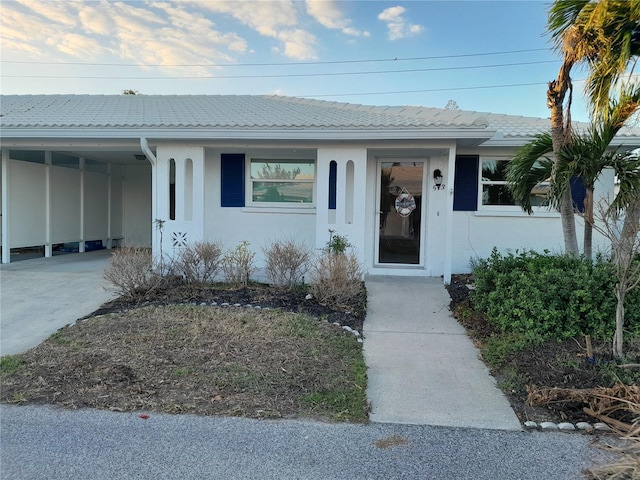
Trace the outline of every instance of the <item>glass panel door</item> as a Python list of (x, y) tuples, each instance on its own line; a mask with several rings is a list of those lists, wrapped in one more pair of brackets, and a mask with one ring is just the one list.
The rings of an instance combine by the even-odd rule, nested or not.
[(421, 241), (424, 161), (401, 161), (395, 162), (385, 161), (380, 163), (379, 213), (378, 264), (399, 264), (416, 265), (420, 264)]

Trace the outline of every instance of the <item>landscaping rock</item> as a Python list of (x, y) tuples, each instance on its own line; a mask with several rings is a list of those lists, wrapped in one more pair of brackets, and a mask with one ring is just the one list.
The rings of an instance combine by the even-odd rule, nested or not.
[(595, 429), (596, 430), (600, 431), (611, 432), (611, 429), (607, 424), (599, 422), (600, 423), (595, 423), (593, 426)]
[(576, 428), (572, 423), (564, 422), (559, 424), (558, 425), (558, 429), (563, 430), (575, 430)]
[(586, 422), (578, 422), (576, 425), (576, 427), (580, 430), (586, 430), (586, 431), (594, 429), (593, 428), (593, 427), (590, 423)]
[(542, 429), (550, 430), (554, 430), (558, 429), (558, 425), (556, 423), (552, 422), (543, 422), (539, 424)]

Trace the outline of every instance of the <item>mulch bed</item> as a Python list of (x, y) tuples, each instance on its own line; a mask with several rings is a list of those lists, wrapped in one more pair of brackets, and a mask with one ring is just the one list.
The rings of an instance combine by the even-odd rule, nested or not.
[[(491, 372), (497, 380), (498, 386), (507, 376), (516, 377), (519, 381), (517, 388), (503, 389), (521, 422), (532, 420), (537, 422), (546, 421), (575, 423), (580, 421), (597, 422), (598, 420), (582, 411), (586, 404), (576, 395), (573, 400), (559, 400), (548, 393), (553, 390), (575, 390), (600, 392), (603, 387), (613, 387), (616, 383), (615, 374), (626, 375), (633, 373), (614, 368), (610, 341), (592, 339), (592, 343), (595, 362), (587, 358), (585, 342), (584, 338), (561, 341), (547, 341), (540, 345), (522, 350), (510, 357), (502, 368)], [(499, 332), (481, 314), (473, 312), (469, 286), (474, 279), (469, 275), (457, 275), (452, 278), (451, 285), (447, 287), (452, 300), (450, 307), (455, 312), (462, 307), (467, 311), (467, 315), (458, 315), (458, 321), (465, 327), (477, 346), (481, 348), (486, 339)], [(634, 416), (631, 412), (620, 410), (614, 416), (619, 420), (630, 423)], [(640, 354), (640, 346), (635, 344), (627, 347)]]
[(227, 285), (186, 285), (180, 282), (174, 282), (137, 299), (129, 299), (121, 297), (105, 304), (90, 316), (121, 312), (147, 305), (168, 305), (186, 303), (202, 304), (221, 303), (249, 305), (273, 308), (279, 308), (292, 312), (304, 313), (325, 319), (331, 323), (335, 322), (362, 331), (366, 310), (366, 294), (364, 287), (361, 295), (352, 299), (347, 303), (332, 307), (320, 304), (314, 299), (307, 299), (308, 294), (304, 289), (291, 291), (273, 288), (263, 284), (252, 284), (244, 288), (231, 288)]

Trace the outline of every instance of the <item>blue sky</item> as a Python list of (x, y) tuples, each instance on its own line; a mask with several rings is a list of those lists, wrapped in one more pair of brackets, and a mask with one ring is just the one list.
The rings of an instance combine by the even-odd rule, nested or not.
[[(461, 109), (541, 117), (549, 116), (545, 103), (546, 82), (555, 78), (560, 62), (544, 32), (549, 1), (332, 1), (324, 0), (288, 1), (170, 1), (2, 0), (0, 7), (1, 90), (5, 94), (117, 94), (128, 88), (144, 94), (278, 94), (374, 105), (417, 105), (443, 107), (453, 99)], [(572, 118), (587, 121), (581, 82), (577, 81)], [(580, 81), (583, 72), (576, 71), (573, 78)]]

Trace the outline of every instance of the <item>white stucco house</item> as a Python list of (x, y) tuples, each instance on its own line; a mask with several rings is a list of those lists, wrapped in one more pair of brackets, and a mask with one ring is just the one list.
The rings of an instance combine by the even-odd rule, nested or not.
[[(541, 207), (530, 217), (514, 205), (504, 185), (504, 167), (515, 149), (549, 127), (549, 120), (447, 109), (358, 105), (279, 96), (5, 95), (0, 97), (0, 146), (2, 153), (2, 263), (10, 262), (12, 249), (40, 245), (48, 257), (58, 245), (77, 241), (80, 251), (97, 242), (109, 247), (117, 243), (152, 245), (155, 253), (171, 255), (188, 243), (200, 240), (221, 240), (228, 248), (248, 239), (259, 266), (263, 260), (262, 247), (279, 238), (293, 238), (316, 249), (326, 245), (330, 229), (348, 237), (368, 274), (444, 276), (468, 271), (470, 258), (488, 256), (494, 246), (503, 251), (510, 249), (562, 250), (563, 243), (559, 215)], [(626, 128), (615, 141), (625, 149), (640, 148), (640, 130)], [(596, 193), (605, 196), (613, 191), (613, 177), (604, 175)], [(154, 225), (163, 220), (162, 232)]]

